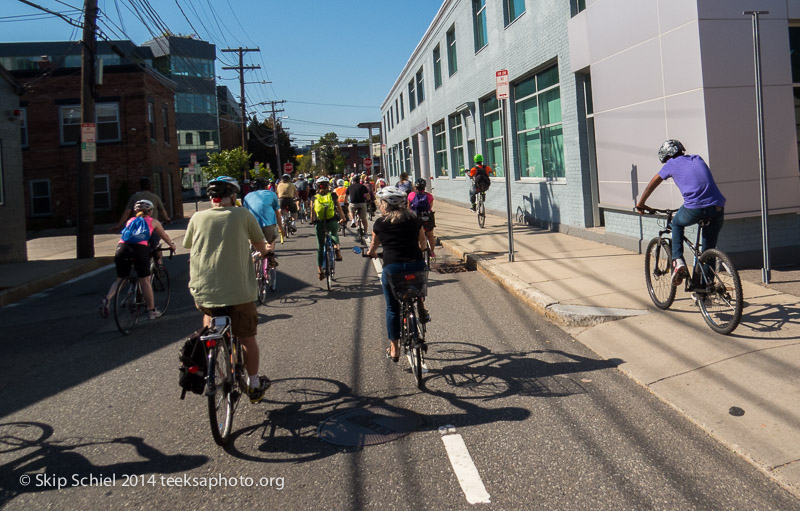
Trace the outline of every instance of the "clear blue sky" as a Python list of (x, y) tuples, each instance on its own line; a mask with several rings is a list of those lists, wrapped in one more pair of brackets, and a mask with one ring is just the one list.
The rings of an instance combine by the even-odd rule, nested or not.
[[(247, 105), (269, 100), (286, 100), (284, 125), (294, 136), (297, 145), (304, 145), (330, 131), (335, 131), (341, 138), (366, 138), (368, 131), (354, 127), (360, 122), (380, 121), (380, 105), (441, 5), (443, 0), (148, 0), (98, 0), (101, 12), (100, 27), (110, 39), (129, 39), (138, 45), (162, 32), (147, 15), (144, 23), (135, 12), (143, 12), (142, 4), (150, 4), (168, 29), (177, 34), (195, 34), (220, 48), (259, 47), (261, 52), (245, 53), (245, 65), (260, 65), (262, 69), (245, 73), (246, 81), (272, 81), (269, 85), (253, 84), (246, 86)], [(81, 38), (81, 31), (63, 20), (15, 0), (0, 0), (0, 42), (76, 40)], [(236, 54), (218, 52), (216, 65), (217, 83), (231, 88), (237, 98), (239, 94), (238, 72), (221, 70), (222, 66), (238, 64)], [(80, 22), (83, 0), (29, 0)], [(265, 107), (258, 107), (258, 117), (263, 119)]]

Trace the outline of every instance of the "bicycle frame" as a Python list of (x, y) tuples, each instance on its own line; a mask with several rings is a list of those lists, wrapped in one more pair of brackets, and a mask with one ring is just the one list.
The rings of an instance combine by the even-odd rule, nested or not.
[[(685, 279), (684, 288), (685, 292), (706, 292), (706, 286), (710, 281), (708, 269), (699, 264), (699, 256), (702, 252), (700, 244), (703, 229), (708, 225), (708, 220), (703, 220), (697, 224), (698, 227), (694, 244), (684, 235), (681, 240), (682, 244), (690, 250), (693, 259), (690, 272), (689, 277)], [(666, 224), (664, 229), (659, 231), (659, 237), (668, 239), (671, 246), (672, 218), (676, 210), (667, 210)], [(666, 238), (665, 235), (671, 235)]]

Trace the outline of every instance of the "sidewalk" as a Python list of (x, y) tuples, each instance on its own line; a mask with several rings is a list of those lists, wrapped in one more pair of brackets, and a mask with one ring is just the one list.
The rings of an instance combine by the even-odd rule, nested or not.
[[(437, 200), (436, 232), (444, 247), (488, 275), (537, 312), (561, 324), (564, 329), (604, 359), (621, 359), (619, 370), (631, 377), (720, 441), (800, 496), (800, 342), (800, 299), (779, 289), (799, 290), (797, 272), (787, 275), (772, 271), (773, 289), (757, 284), (761, 271), (742, 272), (751, 281), (743, 280), (743, 293), (746, 300), (742, 322), (731, 336), (718, 335), (709, 329), (688, 295), (680, 291), (670, 311), (659, 311), (651, 302), (644, 283), (644, 256), (610, 245), (526, 226), (514, 227), (515, 262), (509, 262), (506, 218), (487, 215), (485, 229), (479, 229), (475, 215), (467, 208)], [(734, 406), (745, 411), (743, 416), (734, 416), (731, 411)]]
[[(564, 329), (604, 359), (621, 359), (620, 369), (729, 448), (743, 456), (800, 497), (800, 307), (798, 296), (787, 293), (800, 291), (800, 273), (783, 274), (773, 269), (772, 289), (758, 284), (760, 271), (741, 272), (751, 280), (742, 282), (746, 303), (741, 325), (728, 337), (711, 332), (690, 299), (681, 290), (669, 312), (654, 308), (644, 285), (643, 255), (605, 244), (525, 226), (515, 226), (515, 263), (509, 263), (506, 219), (487, 214), (485, 229), (479, 229), (475, 216), (469, 209), (437, 200), (437, 234), (446, 249), (467, 260), (535, 310), (561, 324)], [(95, 236), (96, 259), (75, 260), (75, 233), (67, 233), (28, 241), (29, 262), (0, 265), (0, 307), (110, 263), (119, 234), (99, 234)], [(174, 222), (166, 229), (179, 246), (187, 224), (187, 219)], [(185, 204), (186, 217), (194, 212), (195, 204)], [(745, 412), (737, 417), (730, 412), (735, 407)]]

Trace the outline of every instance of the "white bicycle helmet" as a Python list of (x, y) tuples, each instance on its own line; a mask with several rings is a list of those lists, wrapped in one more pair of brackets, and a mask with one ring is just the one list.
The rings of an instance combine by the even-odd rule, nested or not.
[(330, 180), (325, 176), (321, 176), (316, 180), (316, 184), (329, 184), (330, 182)]
[(344, 180), (342, 179), (338, 179), (336, 183), (338, 187), (339, 186), (340, 187), (344, 186)]
[(136, 202), (134, 206), (134, 211), (153, 211), (154, 205), (150, 200), (143, 199)]
[(406, 203), (407, 199), (407, 196), (405, 192), (394, 186), (386, 186), (377, 192), (377, 197), (392, 206), (400, 206)]

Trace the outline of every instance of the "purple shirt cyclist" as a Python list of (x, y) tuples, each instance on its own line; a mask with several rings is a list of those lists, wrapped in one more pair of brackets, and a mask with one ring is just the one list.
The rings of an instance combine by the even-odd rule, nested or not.
[(703, 228), (701, 243), (702, 250), (715, 248), (724, 220), (724, 208), (726, 200), (719, 190), (707, 165), (699, 155), (686, 155), (684, 146), (678, 140), (666, 140), (658, 151), (658, 158), (664, 165), (648, 184), (636, 205), (637, 212), (644, 213), (647, 208), (646, 201), (658, 185), (664, 180), (672, 178), (684, 198), (684, 203), (672, 219), (672, 261), (673, 265), (672, 286), (678, 286), (688, 274), (683, 255), (683, 245), (682, 240), (685, 228), (695, 224), (704, 219), (710, 219), (709, 225)]

